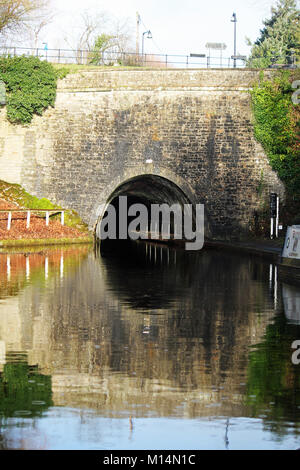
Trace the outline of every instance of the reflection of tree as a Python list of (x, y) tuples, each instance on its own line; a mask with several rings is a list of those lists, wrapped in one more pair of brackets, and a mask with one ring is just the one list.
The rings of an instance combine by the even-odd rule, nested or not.
[(41, 416), (44, 411), (53, 404), (51, 394), (51, 377), (43, 375), (38, 372), (37, 366), (28, 366), (26, 355), (23, 358), (15, 362), (11, 361), (9, 357), (3, 371), (0, 375), (0, 412), (1, 416), (6, 418), (13, 417), (23, 417), (21, 418)]
[(300, 326), (288, 324), (283, 314), (276, 316), (273, 324), (267, 326), (263, 342), (255, 346), (255, 350), (250, 353), (250, 359), (248, 375), (247, 401), (251, 408), (253, 416), (258, 416), (263, 410), (265, 416), (264, 421), (272, 431), (282, 435), (286, 433), (280, 420), (285, 419), (289, 419), (293, 422), (299, 422), (300, 414), (300, 373), (299, 366), (293, 365), (291, 360), (292, 352), (291, 345), (295, 338), (300, 336)]

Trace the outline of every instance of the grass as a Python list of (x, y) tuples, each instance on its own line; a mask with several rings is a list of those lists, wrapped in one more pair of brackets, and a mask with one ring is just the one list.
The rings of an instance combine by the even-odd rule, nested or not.
[(92, 243), (94, 239), (90, 236), (81, 237), (83, 238), (78, 238), (72, 239), (68, 238), (54, 239), (28, 239), (8, 240), (4, 240), (0, 241), (0, 248), (11, 247), (20, 247), (41, 246), (64, 245), (77, 244)]

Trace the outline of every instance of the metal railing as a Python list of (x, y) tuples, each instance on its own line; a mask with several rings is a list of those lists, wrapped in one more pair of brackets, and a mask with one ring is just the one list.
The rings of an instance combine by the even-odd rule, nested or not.
[(40, 48), (9, 47), (0, 47), (0, 57), (30, 56), (34, 56), (51, 63), (62, 64), (66, 65), (71, 64), (85, 65), (128, 66), (162, 68), (233, 68), (235, 67), (240, 68), (295, 68), (299, 67), (295, 55), (291, 55), (286, 57), (279, 57), (274, 55), (267, 57), (260, 57), (249, 60), (245, 56), (217, 57), (203, 54), (199, 55), (195, 54), (185, 55), (163, 54), (137, 54), (133, 52), (126, 52), (114, 50), (102, 52), (95, 50), (48, 49)]

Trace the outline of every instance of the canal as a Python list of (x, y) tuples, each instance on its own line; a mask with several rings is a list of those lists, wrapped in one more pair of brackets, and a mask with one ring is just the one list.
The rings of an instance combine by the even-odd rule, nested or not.
[(275, 266), (259, 258), (216, 250), (203, 250), (198, 253), (152, 244), (127, 242), (119, 249), (108, 247), (101, 252), (90, 246), (5, 251), (0, 254), (0, 449), (294, 449), (300, 448), (300, 366), (292, 358), (294, 340), (300, 340), (300, 287), (281, 283)]

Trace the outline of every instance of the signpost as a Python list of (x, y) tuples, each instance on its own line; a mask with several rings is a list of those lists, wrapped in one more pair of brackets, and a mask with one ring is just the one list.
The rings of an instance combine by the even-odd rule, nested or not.
[(222, 43), (207, 43), (205, 47), (208, 49), (209, 49), (209, 59), (211, 55), (211, 49), (220, 51), (220, 64), (222, 67), (222, 51), (226, 50), (227, 46), (226, 44)]

